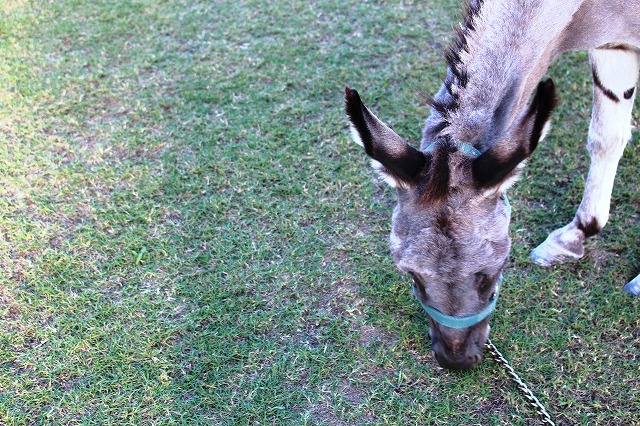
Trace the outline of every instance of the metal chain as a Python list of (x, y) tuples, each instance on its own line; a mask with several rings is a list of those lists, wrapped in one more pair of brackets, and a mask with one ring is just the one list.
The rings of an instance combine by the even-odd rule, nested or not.
[(524, 395), (527, 401), (533, 408), (540, 417), (543, 425), (544, 424), (555, 426), (555, 424), (548, 413), (545, 408), (519, 376), (504, 357), (495, 346), (490, 339), (488, 339), (485, 348), (492, 357), (495, 362), (503, 366), (516, 384), (517, 384), (519, 389)]

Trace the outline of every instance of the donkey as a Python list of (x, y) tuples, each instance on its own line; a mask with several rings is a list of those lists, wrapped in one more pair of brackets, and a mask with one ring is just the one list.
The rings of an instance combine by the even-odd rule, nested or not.
[[(448, 64), (446, 76), (438, 93), (430, 99), (431, 113), (425, 125), (419, 150), (408, 144), (363, 104), (357, 91), (346, 88), (345, 105), (353, 138), (372, 159), (372, 165), (386, 182), (396, 189), (398, 202), (393, 212), (390, 248), (396, 267), (413, 278), (415, 295), (428, 312), (433, 353), (442, 368), (468, 369), (482, 362), (482, 352), (490, 330), (489, 321), (510, 249), (508, 229), (511, 211), (504, 192), (518, 177), (525, 163), (547, 131), (552, 111), (557, 103), (553, 80), (540, 81), (551, 63), (562, 51), (588, 49), (593, 82), (593, 107), (587, 144), (591, 162), (583, 198), (572, 221), (551, 234), (531, 255), (533, 262), (545, 266), (579, 259), (584, 253), (584, 240), (597, 234), (607, 222), (613, 183), (618, 162), (631, 135), (631, 115), (640, 65), (640, 0), (520, 0), (469, 0), (465, 19), (445, 56)], [(627, 292), (640, 296), (640, 274), (624, 287)]]

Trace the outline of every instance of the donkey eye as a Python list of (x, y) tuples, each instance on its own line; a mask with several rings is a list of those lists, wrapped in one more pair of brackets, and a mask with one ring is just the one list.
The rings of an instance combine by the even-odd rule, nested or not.
[(490, 297), (489, 300), (489, 301), (493, 301), (495, 299), (496, 295), (496, 294), (497, 293), (493, 292)]
[(412, 278), (414, 282), (414, 285), (412, 286), (414, 293), (421, 301), (425, 303), (429, 300), (429, 296), (426, 292), (426, 290), (424, 286), (420, 281), (417, 274), (411, 272), (407, 272)]
[(492, 283), (491, 280), (488, 275), (481, 273), (476, 273), (476, 283), (478, 287), (478, 290), (482, 293), (484, 293), (489, 290), (490, 287)]

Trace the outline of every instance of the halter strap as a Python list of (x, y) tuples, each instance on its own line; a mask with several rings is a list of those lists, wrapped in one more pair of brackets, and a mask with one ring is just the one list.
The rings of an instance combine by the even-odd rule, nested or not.
[(509, 216), (511, 218), (512, 208), (507, 195), (506, 192), (503, 192), (503, 199), (505, 203), (506, 209)]
[[(427, 313), (433, 320), (449, 328), (460, 329), (467, 328), (477, 324), (486, 318), (492, 313), (496, 306), (502, 281), (502, 275), (500, 275), (494, 297), (490, 302), (487, 307), (478, 313), (466, 316), (455, 316), (447, 315), (430, 306), (423, 304), (419, 297), (416, 296)], [(413, 288), (415, 295), (415, 284)]]
[[(476, 158), (480, 156), (481, 152), (472, 145), (468, 143), (464, 142), (460, 142), (455, 144), (459, 150), (472, 157)], [(438, 143), (434, 142), (427, 146), (424, 152), (429, 152), (429, 153), (433, 152)]]

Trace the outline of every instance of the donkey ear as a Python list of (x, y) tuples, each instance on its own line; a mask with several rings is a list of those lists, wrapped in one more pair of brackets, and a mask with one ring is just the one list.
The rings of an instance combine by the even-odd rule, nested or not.
[(347, 88), (345, 90), (345, 110), (350, 120), (352, 136), (355, 142), (364, 147), (367, 154), (373, 159), (372, 164), (389, 184), (394, 187), (403, 186), (414, 181), (426, 164), (426, 159), (424, 154), (409, 145), (399, 136), (385, 124), (376, 117), (362, 102), (357, 91)]
[(553, 81), (549, 79), (539, 83), (535, 94), (531, 103), (527, 109), (516, 121), (506, 133), (505, 137), (499, 140), (484, 153), (473, 162), (473, 176), (478, 187), (487, 188), (498, 186), (504, 188), (516, 179), (520, 169), (519, 165), (531, 155), (546, 132), (551, 114), (558, 102)]

